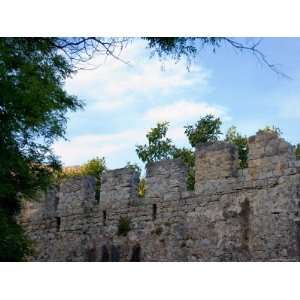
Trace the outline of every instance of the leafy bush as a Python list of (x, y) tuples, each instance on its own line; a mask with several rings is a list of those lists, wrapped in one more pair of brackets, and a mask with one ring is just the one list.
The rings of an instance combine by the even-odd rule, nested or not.
[(157, 235), (161, 235), (163, 231), (163, 228), (161, 227), (157, 227), (154, 231), (155, 234)]
[(127, 217), (120, 217), (118, 225), (118, 235), (121, 236), (126, 236), (128, 232), (129, 232), (131, 228), (130, 227), (130, 219)]
[(101, 158), (97, 157), (95, 158), (90, 160), (86, 163), (80, 166), (72, 167), (67, 167), (62, 170), (62, 172), (57, 173), (57, 181), (67, 178), (82, 176), (94, 176), (96, 179), (96, 185), (95, 198), (98, 203), (100, 199), (101, 179), (101, 177), (103, 172), (106, 168), (105, 161), (104, 157)]
[(62, 172), (58, 173), (58, 178), (65, 178), (81, 176), (86, 176), (88, 175), (97, 177), (95, 178), (100, 178), (103, 172), (106, 168), (105, 161), (104, 157), (101, 158), (97, 157), (95, 158), (90, 160), (86, 163), (80, 166), (68, 167), (63, 168)]
[[(157, 127), (151, 129), (147, 135), (148, 143), (147, 145), (136, 145), (136, 151), (138, 156), (142, 161), (147, 163), (164, 159), (175, 159), (180, 158), (185, 163), (188, 168), (187, 181), (186, 180), (188, 190), (194, 190), (195, 180), (195, 159), (193, 149), (179, 148), (172, 144), (172, 140), (166, 137), (169, 124), (168, 122), (157, 123)], [(209, 142), (214, 142), (219, 140), (219, 136), (221, 132), (220, 128), (222, 123), (220, 119), (215, 117), (212, 115), (206, 115), (198, 120), (195, 125), (189, 125), (185, 126), (185, 132), (192, 147), (201, 144)], [(237, 145), (241, 169), (247, 167), (248, 150), (248, 139), (237, 132), (236, 127), (232, 126), (227, 132), (225, 141)], [(267, 127), (262, 130), (280, 133), (279, 128), (274, 127)], [(141, 179), (139, 195), (144, 195), (144, 183)], [(135, 166), (128, 163), (129, 166), (135, 168)]]
[(126, 167), (130, 169), (135, 171), (140, 174), (141, 172), (141, 168), (135, 163), (127, 162)]
[[(222, 123), (220, 119), (216, 118), (212, 115), (206, 115), (198, 120), (198, 122), (194, 125), (189, 125), (185, 126), (185, 133), (187, 136), (192, 147), (197, 147), (195, 146), (204, 143), (217, 141), (219, 137), (217, 137), (221, 134), (220, 127)], [(195, 180), (195, 160), (194, 151), (184, 148), (180, 149), (174, 149), (174, 158), (181, 158), (188, 168), (187, 181), (186, 180), (188, 190), (194, 190)]]
[(103, 156), (102, 158), (97, 157), (95, 158), (90, 160), (85, 164), (82, 165), (81, 168), (82, 175), (88, 175), (97, 177), (101, 177), (101, 176), (103, 172), (106, 168), (105, 164), (105, 160)]
[(194, 190), (195, 180), (195, 158), (194, 153), (192, 150), (185, 148), (174, 148), (173, 157), (174, 159), (179, 158), (185, 163), (188, 168), (187, 181), (186, 179), (187, 189), (190, 190)]
[[(138, 186), (138, 195), (141, 199), (142, 198), (145, 196), (145, 178), (141, 178), (139, 183)], [(137, 164), (133, 163), (127, 162), (126, 167), (135, 171), (140, 174), (141, 174), (141, 169)]]
[(228, 143), (234, 144), (238, 147), (238, 151), (240, 166), (240, 168), (247, 168), (248, 164), (247, 163), (249, 149), (248, 146), (248, 140), (246, 136), (243, 136), (237, 132), (237, 130), (235, 126), (233, 126), (229, 128), (226, 134), (225, 141), (230, 142)]
[(1, 244), (0, 251), (0, 261), (4, 262), (13, 261), (22, 261), (29, 255), (33, 255), (33, 247), (32, 243), (26, 236), (23, 229), (20, 225), (16, 223), (15, 219), (13, 217), (9, 216), (0, 209), (0, 246)]
[(145, 178), (141, 178), (141, 179), (138, 186), (138, 195), (141, 199), (142, 198), (145, 196)]
[(163, 159), (168, 159), (172, 158), (172, 155), (174, 147), (170, 138), (166, 138), (166, 134), (168, 129), (169, 122), (163, 122), (157, 124), (156, 128), (151, 128), (150, 132), (146, 135), (147, 141), (148, 139), (148, 144), (142, 145), (136, 145), (136, 152), (138, 156), (144, 163), (148, 163), (162, 160)]
[(212, 115), (207, 115), (201, 118), (200, 118), (198, 122), (193, 126), (194, 125), (188, 125), (184, 127), (185, 129), (185, 133), (187, 136), (192, 147), (196, 147), (197, 144), (201, 144), (209, 142), (213, 142), (218, 140), (218, 136), (221, 134), (220, 127), (222, 123), (220, 119), (216, 118)]
[(190, 150), (192, 149), (182, 148), (175, 148), (173, 149), (173, 153), (172, 155), (174, 159), (180, 158), (188, 167), (193, 167), (195, 164), (195, 160), (194, 151)]
[(189, 191), (193, 191), (195, 187), (195, 170), (196, 169), (192, 168), (188, 170), (186, 183), (187, 185), (187, 190)]
[(277, 127), (273, 125), (271, 126), (267, 126), (264, 128), (259, 130), (258, 132), (263, 133), (276, 133), (279, 137), (282, 133), (282, 132), (279, 127)]

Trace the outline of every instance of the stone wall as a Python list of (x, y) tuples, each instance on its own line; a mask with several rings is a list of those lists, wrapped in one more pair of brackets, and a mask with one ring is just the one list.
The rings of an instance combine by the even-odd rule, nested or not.
[[(28, 260), (39, 261), (300, 261), (300, 162), (295, 160), (294, 149), (286, 142), (275, 134), (258, 132), (255, 136), (249, 138), (249, 154), (248, 169), (239, 170), (237, 150), (235, 146), (222, 142), (204, 145), (196, 149), (195, 157), (196, 173), (195, 192), (186, 191), (186, 166), (179, 160), (167, 160), (147, 165), (145, 198), (139, 198), (137, 192), (139, 177), (135, 171), (126, 168), (107, 171), (102, 178), (100, 201), (96, 200), (96, 180), (91, 177), (69, 179), (50, 189), (46, 195), (42, 195), (34, 202), (29, 203), (25, 206), (19, 219), (36, 245), (36, 254)], [(122, 226), (127, 230), (119, 231)]]

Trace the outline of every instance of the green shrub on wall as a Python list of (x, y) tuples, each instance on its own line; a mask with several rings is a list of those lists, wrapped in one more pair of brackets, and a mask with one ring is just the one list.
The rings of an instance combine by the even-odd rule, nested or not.
[(120, 217), (118, 225), (118, 235), (121, 236), (126, 236), (130, 230), (131, 229), (130, 226), (130, 219), (127, 217)]
[(58, 178), (66, 178), (80, 176), (89, 176), (87, 175), (98, 177), (100, 178), (103, 172), (106, 168), (105, 160), (103, 156), (102, 158), (97, 157), (90, 160), (86, 163), (80, 166), (69, 167), (65, 167), (62, 172), (58, 173)]
[(106, 166), (104, 157), (101, 158), (97, 157), (95, 158), (90, 160), (86, 163), (80, 166), (70, 167), (65, 167), (62, 171), (62, 172), (57, 173), (57, 181), (64, 180), (62, 179), (69, 178), (83, 176), (94, 176), (96, 179), (96, 185), (95, 198), (98, 203), (100, 199), (101, 181), (101, 177), (104, 170), (106, 170)]
[(141, 199), (142, 198), (145, 196), (145, 189), (146, 191), (145, 185), (146, 187), (145, 182), (145, 178), (141, 178), (141, 179), (138, 186), (138, 195)]
[(136, 145), (136, 152), (139, 158), (145, 163), (149, 163), (159, 161), (165, 159), (171, 159), (174, 147), (172, 140), (166, 137), (168, 129), (169, 123), (167, 122), (160, 122), (162, 123), (157, 123), (156, 127), (150, 129), (146, 136), (147, 140), (147, 144), (141, 145)]
[(264, 128), (259, 130), (258, 132), (261, 133), (274, 133), (278, 135), (278, 136), (282, 135), (282, 132), (280, 128), (273, 125), (271, 126), (267, 125), (269, 126), (267, 126)]
[(228, 129), (228, 130), (226, 134), (225, 141), (230, 143), (236, 145), (238, 149), (238, 153), (239, 159), (240, 168), (243, 169), (248, 167), (248, 155), (249, 149), (248, 144), (248, 140), (247, 136), (242, 136), (239, 132), (238, 134), (237, 129), (234, 125)]
[[(142, 177), (138, 185), (138, 197), (143, 198), (145, 195), (145, 179), (146, 178)], [(126, 167), (138, 173), (140, 177), (141, 173), (141, 168), (135, 163), (127, 162)]]
[(126, 167), (127, 168), (128, 168), (140, 174), (141, 172), (141, 168), (135, 163), (127, 162)]
[(219, 139), (219, 135), (221, 135), (221, 131), (220, 128), (222, 124), (220, 118), (217, 118), (212, 115), (206, 115), (198, 120), (196, 124), (192, 125), (188, 125), (184, 127), (185, 129), (185, 133), (187, 136), (192, 147), (209, 142), (214, 142), (218, 140)]

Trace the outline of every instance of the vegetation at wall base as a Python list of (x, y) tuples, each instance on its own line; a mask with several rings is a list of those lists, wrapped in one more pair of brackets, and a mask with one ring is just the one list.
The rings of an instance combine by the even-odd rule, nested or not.
[(2, 210), (0, 210), (0, 261), (4, 262), (23, 261), (26, 257), (33, 254), (33, 245), (31, 241), (27, 237), (22, 227), (18, 224), (14, 218)]

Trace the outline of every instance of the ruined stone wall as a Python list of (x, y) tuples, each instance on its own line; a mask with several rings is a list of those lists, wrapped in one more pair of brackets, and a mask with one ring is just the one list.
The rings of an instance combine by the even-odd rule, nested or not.
[[(195, 155), (196, 175), (195, 192), (186, 191), (186, 166), (179, 160), (166, 160), (148, 165), (146, 177), (146, 193), (144, 198), (139, 198), (137, 192), (139, 178), (137, 172), (126, 168), (107, 171), (102, 178), (100, 201), (95, 200), (96, 183), (94, 178), (88, 177), (68, 179), (56, 187), (52, 187), (46, 195), (41, 195), (37, 201), (29, 203), (24, 208), (20, 217), (20, 221), (36, 245), (36, 254), (29, 260), (40, 261), (300, 261), (300, 162), (295, 160), (294, 149), (286, 142), (275, 134), (260, 132), (249, 139), (249, 154), (248, 169), (239, 170), (237, 148), (224, 142), (204, 145), (196, 149)], [(130, 227), (125, 233), (119, 232), (124, 223)]]

